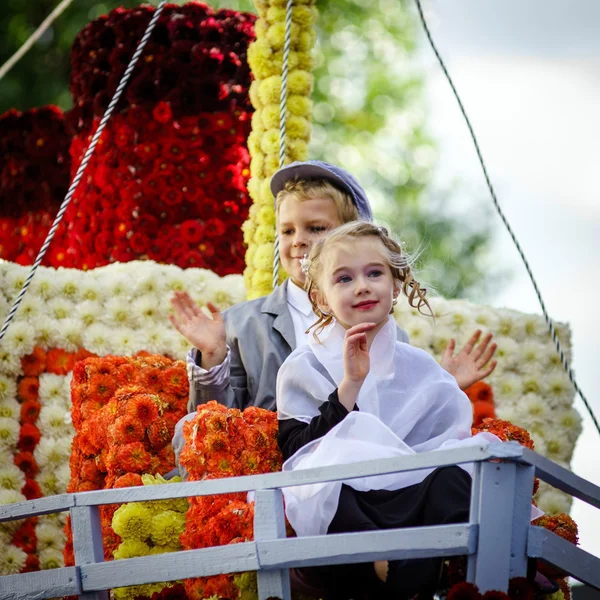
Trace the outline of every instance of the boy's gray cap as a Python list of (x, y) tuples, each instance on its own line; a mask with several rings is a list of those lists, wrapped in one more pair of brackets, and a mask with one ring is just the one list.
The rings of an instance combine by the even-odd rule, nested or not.
[(306, 180), (315, 179), (325, 179), (349, 194), (358, 211), (360, 219), (366, 221), (373, 221), (373, 215), (369, 201), (364, 190), (355, 178), (343, 168), (320, 161), (306, 161), (304, 162), (294, 162), (278, 170), (271, 179), (270, 187), (274, 197), (283, 189), (286, 182), (292, 179)]

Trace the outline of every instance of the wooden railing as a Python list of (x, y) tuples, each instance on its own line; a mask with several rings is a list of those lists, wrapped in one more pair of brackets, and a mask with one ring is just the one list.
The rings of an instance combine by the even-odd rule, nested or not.
[[(258, 571), (259, 600), (275, 597), (290, 600), (289, 567), (366, 562), (377, 560), (466, 555), (468, 559), (468, 579), (482, 590), (507, 590), (509, 578), (525, 575), (528, 557), (540, 558), (600, 590), (600, 559), (578, 548), (545, 529), (530, 525), (531, 503), (534, 475), (556, 487), (600, 509), (600, 488), (516, 443), (498, 443), (486, 447), (470, 447), (397, 458), (306, 470), (213, 480), (95, 491), (55, 496), (0, 507), (0, 522), (70, 510), (76, 566), (0, 577), (0, 599), (29, 600), (74, 595), (91, 600), (105, 600), (112, 588), (227, 573)], [(291, 486), (447, 466), (474, 462), (470, 519), (468, 523), (286, 539), (281, 489)], [(104, 562), (99, 514), (99, 505), (241, 492), (256, 491), (255, 500), (254, 540), (230, 545)]]

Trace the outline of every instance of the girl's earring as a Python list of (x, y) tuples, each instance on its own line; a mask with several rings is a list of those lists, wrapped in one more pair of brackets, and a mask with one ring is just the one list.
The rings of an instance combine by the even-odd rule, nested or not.
[(393, 306), (396, 306), (398, 302), (398, 298), (396, 297), (394, 297), (392, 303)]

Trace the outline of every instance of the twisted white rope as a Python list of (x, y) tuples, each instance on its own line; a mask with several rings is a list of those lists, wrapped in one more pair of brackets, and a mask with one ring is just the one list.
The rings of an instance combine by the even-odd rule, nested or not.
[(97, 129), (72, 182), (50, 230), (26, 279), (19, 294), (15, 300), (11, 309), (0, 332), (0, 342), (3, 338), (7, 329), (15, 314), (50, 244), (68, 206), (92, 156), (98, 141), (125, 88), (139, 58), (142, 53), (147, 42), (167, 1), (163, 0), (158, 6), (133, 56)]
[(49, 28), (52, 24), (66, 9), (74, 0), (63, 0), (46, 18), (28, 39), (23, 44), (0, 68), (0, 81), (8, 72), (27, 52), (43, 35)]
[[(282, 75), (282, 79), (280, 95), (280, 134), (279, 157), (279, 168), (284, 167), (286, 144), (285, 145), (287, 110), (287, 86), (289, 62), (289, 56), (291, 41), (292, 7), (294, 0), (287, 0), (284, 42), (283, 52)], [(277, 209), (275, 205), (276, 225), (273, 264), (273, 275), (272, 286), (274, 290), (278, 286), (279, 276), (280, 253), (279, 248), (278, 224)]]

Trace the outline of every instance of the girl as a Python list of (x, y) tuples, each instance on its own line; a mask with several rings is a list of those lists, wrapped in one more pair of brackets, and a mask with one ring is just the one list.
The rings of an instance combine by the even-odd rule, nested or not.
[[(277, 378), (277, 398), (280, 446), (284, 457), (284, 471), (414, 454), (439, 449), (498, 441), (494, 435), (484, 433), (471, 437), (472, 406), (453, 378), (425, 352), (397, 339), (392, 307), (403, 293), (413, 307), (430, 310), (425, 291), (414, 278), (401, 248), (383, 229), (370, 223), (360, 222), (343, 225), (313, 246), (306, 264), (306, 287), (317, 319), (307, 345), (295, 350), (282, 365)], [(443, 468), (284, 489), (286, 515), (298, 536), (463, 522), (468, 520), (471, 482), (469, 474), (460, 467)], [(374, 597), (408, 598), (420, 591), (435, 592), (441, 568), (441, 558), (432, 558), (313, 569), (312, 581), (318, 571), (329, 598), (360, 598), (360, 590)]]

